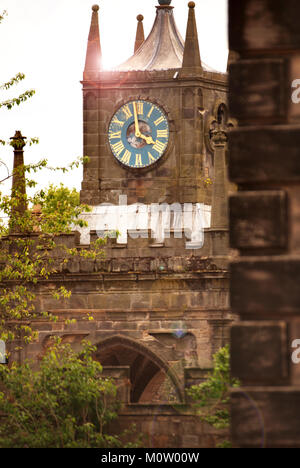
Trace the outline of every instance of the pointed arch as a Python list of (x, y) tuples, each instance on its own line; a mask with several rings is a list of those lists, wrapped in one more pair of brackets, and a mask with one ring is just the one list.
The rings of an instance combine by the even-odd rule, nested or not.
[(149, 388), (149, 383), (156, 377), (158, 373), (164, 372), (171, 382), (175, 392), (177, 401), (182, 402), (184, 398), (182, 389), (180, 385), (179, 380), (166, 361), (142, 344), (134, 340), (123, 335), (116, 335), (107, 338), (96, 344), (97, 350), (94, 357), (101, 362), (103, 366), (130, 366), (130, 377), (131, 387), (130, 398), (131, 402), (137, 403), (147, 387)]

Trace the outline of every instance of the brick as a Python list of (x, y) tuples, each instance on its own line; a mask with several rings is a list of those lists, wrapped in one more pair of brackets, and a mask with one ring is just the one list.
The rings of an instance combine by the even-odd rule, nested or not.
[(275, 126), (241, 128), (232, 130), (229, 134), (229, 147), (230, 151), (229, 158), (229, 176), (232, 182), (240, 184), (253, 182), (258, 183), (275, 182), (300, 181), (300, 160), (299, 156), (300, 138), (300, 126), (296, 125), (285, 126), (281, 125)]
[(287, 245), (288, 228), (287, 215), (287, 197), (285, 191), (255, 191), (251, 192), (240, 192), (230, 197), (229, 202), (230, 221), (231, 225), (230, 236), (230, 244), (232, 248), (241, 249), (284, 249)]
[[(229, 101), (230, 115), (238, 120), (240, 125), (248, 124), (254, 122), (266, 122), (279, 123), (284, 122), (287, 112), (287, 106), (291, 95), (287, 69), (287, 62), (282, 59), (262, 59), (260, 60), (241, 60), (230, 65), (229, 84)], [(238, 88), (239, 92), (235, 92)]]
[(286, 315), (291, 314), (299, 314), (300, 304), (299, 286), (300, 268), (300, 260), (289, 256), (283, 256), (279, 257), (253, 257), (249, 260), (238, 261), (230, 264), (231, 284), (231, 305), (234, 312), (238, 312), (243, 316), (248, 315), (261, 317), (262, 314), (274, 317), (274, 314), (279, 313)]
[(258, 52), (263, 52), (269, 49), (285, 50), (296, 49), (300, 49), (300, 32), (298, 22), (294, 19), (299, 17), (300, 13), (300, 3), (296, 0), (229, 0), (229, 49), (234, 51), (245, 52), (249, 50), (255, 50)]
[(281, 385), (287, 382), (289, 374), (288, 370), (287, 327), (285, 322), (252, 322), (243, 322), (232, 326), (231, 331), (231, 370), (232, 376), (238, 378), (244, 385), (267, 384)]
[(250, 387), (245, 387), (240, 390), (234, 389), (231, 395), (231, 433), (235, 447), (268, 448), (276, 447), (287, 448), (300, 448), (300, 427), (299, 423), (300, 415), (300, 391), (294, 388), (284, 387), (258, 387), (254, 389)]

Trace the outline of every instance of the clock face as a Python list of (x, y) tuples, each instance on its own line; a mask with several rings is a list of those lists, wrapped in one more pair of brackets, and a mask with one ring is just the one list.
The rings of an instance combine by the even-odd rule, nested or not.
[(148, 167), (157, 162), (163, 155), (167, 148), (169, 140), (169, 126), (167, 118), (165, 114), (161, 108), (152, 102), (141, 100), (135, 100), (125, 104), (115, 113), (110, 122), (108, 136), (109, 142), (112, 152), (117, 160), (125, 166), (132, 168), (141, 168)]

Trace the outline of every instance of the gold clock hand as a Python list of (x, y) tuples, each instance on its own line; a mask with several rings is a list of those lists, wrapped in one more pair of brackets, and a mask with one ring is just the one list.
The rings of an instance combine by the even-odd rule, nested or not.
[(147, 144), (155, 144), (155, 143), (150, 135), (149, 137), (148, 137), (140, 133), (139, 136), (141, 138), (145, 140)]
[(137, 112), (136, 106), (136, 102), (133, 102), (134, 117), (135, 121), (135, 135), (136, 137), (140, 137), (141, 134), (139, 128)]

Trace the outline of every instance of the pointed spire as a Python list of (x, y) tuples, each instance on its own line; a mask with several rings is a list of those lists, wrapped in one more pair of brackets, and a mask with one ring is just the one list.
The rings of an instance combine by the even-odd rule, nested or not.
[(12, 199), (11, 215), (10, 226), (10, 233), (16, 233), (21, 231), (22, 218), (27, 209), (26, 192), (26, 186), (24, 166), (24, 154), (23, 149), (26, 144), (25, 139), (27, 137), (23, 137), (20, 131), (16, 131), (14, 137), (11, 138), (11, 145), (14, 149), (14, 155), (13, 174), (11, 195)]
[(86, 59), (84, 73), (84, 80), (87, 80), (97, 78), (97, 74), (102, 67), (102, 54), (101, 49), (99, 27), (98, 17), (99, 5), (93, 5), (92, 10), (93, 11), (92, 16), (87, 48)]
[(189, 11), (185, 44), (183, 57), (182, 68), (180, 72), (179, 76), (184, 78), (185, 77), (194, 76), (201, 73), (202, 69), (199, 46), (197, 28), (195, 13), (194, 9), (196, 4), (192, 1), (188, 2)]
[(144, 19), (143, 15), (139, 14), (137, 17), (138, 24), (137, 27), (136, 37), (135, 41), (134, 54), (144, 42), (145, 40), (143, 23), (143, 19)]

